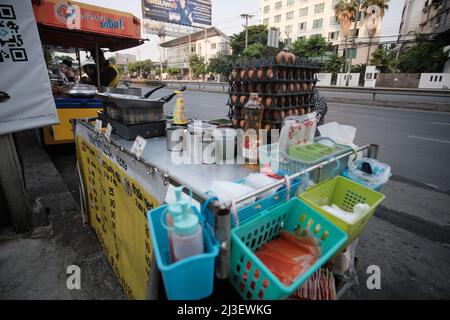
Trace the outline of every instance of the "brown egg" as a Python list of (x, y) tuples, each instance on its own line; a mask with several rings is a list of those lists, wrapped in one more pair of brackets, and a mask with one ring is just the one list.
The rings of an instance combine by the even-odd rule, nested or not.
[(292, 116), (293, 114), (293, 110), (291, 109), (290, 108), (287, 112), (287, 116)]
[(247, 71), (243, 69), (240, 71), (240, 78), (242, 79), (246, 79), (247, 75)]
[(265, 124), (264, 129), (268, 131), (271, 130), (271, 125), (269, 124)]
[(265, 105), (266, 107), (270, 107), (272, 103), (272, 98), (270, 97), (266, 97), (265, 101)]
[(273, 118), (277, 121), (281, 121), (281, 112), (279, 111), (274, 111), (273, 116)]
[(281, 121), (285, 119), (284, 118), (286, 117), (286, 112), (285, 111), (281, 111), (280, 114), (280, 119)]
[(298, 109), (293, 109), (293, 114), (294, 116), (298, 116), (298, 113), (299, 115)]
[(309, 83), (308, 86), (308, 91), (311, 92), (313, 88), (313, 84), (311, 83)]
[(263, 75), (263, 70), (262, 68), (258, 68), (257, 73), (257, 77), (258, 79), (262, 79)]
[(247, 103), (248, 97), (244, 95), (240, 96), (240, 101), (241, 105), (245, 105)]
[(253, 69), (249, 69), (248, 72), (248, 78), (251, 79), (252, 79), (255, 72), (255, 70)]
[(289, 93), (293, 93), (295, 89), (295, 87), (294, 83), (289, 83), (288, 87), (288, 91)]
[(281, 51), (276, 55), (275, 60), (277, 64), (284, 64), (286, 63), (287, 53), (283, 51)]
[(248, 83), (245, 83), (245, 82), (241, 84), (241, 92), (244, 93), (248, 93), (249, 91), (249, 87)]
[(294, 85), (295, 89), (293, 90), (296, 92), (300, 92), (301, 90), (301, 86), (299, 82), (296, 82)]
[(299, 112), (300, 110), (300, 113), (298, 114), (303, 115), (305, 114), (305, 109), (304, 108), (300, 108)]
[(266, 71), (266, 76), (268, 79), (272, 79), (274, 75), (273, 70), (272, 68), (268, 68)]
[(233, 118), (232, 123), (234, 127), (237, 127), (238, 121), (236, 118)]
[(306, 113), (311, 113), (311, 109), (309, 106), (306, 111)]
[(234, 105), (235, 105), (238, 99), (238, 96), (236, 95), (232, 95), (231, 99), (233, 104)]
[(264, 87), (265, 87), (263, 83), (258, 83), (256, 86), (256, 92), (259, 93), (264, 93)]
[(261, 104), (263, 104), (263, 97), (258, 97), (258, 102)]
[(245, 127), (245, 120), (240, 120), (239, 125), (242, 129), (243, 128)]
[(231, 73), (231, 76), (232, 80), (236, 79), (237, 74), (237, 70), (235, 69), (233, 69)]
[(269, 84), (266, 84), (265, 88), (265, 92), (269, 94), (273, 93), (272, 90), (273, 87), (272, 84), (268, 83)]
[(286, 88), (287, 90), (286, 84), (282, 83), (278, 83), (276, 86), (276, 93), (281, 94), (287, 93), (286, 92)]
[(307, 92), (308, 88), (308, 87), (307, 83), (303, 82), (302, 87), (303, 91), (306, 92)]

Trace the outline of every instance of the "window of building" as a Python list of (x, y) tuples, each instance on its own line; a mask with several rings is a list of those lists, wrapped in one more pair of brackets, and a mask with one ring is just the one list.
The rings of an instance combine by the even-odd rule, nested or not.
[(295, 0), (287, 0), (287, 6), (291, 6), (295, 4)]
[(331, 40), (338, 40), (339, 36), (339, 31), (334, 31), (336, 32), (329, 32), (328, 35), (328, 39)]
[[(354, 28), (353, 30), (352, 28), (349, 32), (349, 37), (353, 37)], [(359, 35), (359, 29), (357, 29), (356, 32), (355, 37), (358, 37)]]
[(270, 5), (266, 5), (265, 7), (264, 5), (264, 13), (268, 13), (270, 10)]
[(269, 25), (269, 18), (265, 18), (264, 20), (263, 18), (263, 24), (265, 25)]
[(214, 50), (217, 48), (217, 44), (215, 43), (211, 43), (211, 49)]
[(305, 39), (305, 36), (300, 36), (296, 38), (298, 39), (297, 40)]
[(350, 55), (352, 59), (355, 59), (356, 57), (357, 52), (357, 48), (347, 48), (344, 50), (346, 59), (350, 59)]
[(282, 8), (282, 1), (279, 1), (275, 3), (275, 9), (278, 10)]
[(292, 33), (293, 29), (293, 26), (291, 25), (287, 25), (285, 28), (285, 32), (289, 34)]
[(317, 19), (313, 20), (313, 29), (318, 29), (323, 27), (323, 19), (321, 18), (322, 19)]
[(281, 20), (281, 14), (274, 16), (274, 23), (279, 23)]
[(307, 28), (307, 22), (302, 22), (298, 24), (298, 30), (301, 31), (305, 31)]
[(286, 15), (286, 20), (292, 20), (294, 17), (294, 11), (289, 11), (291, 12), (287, 12)]
[(339, 22), (335, 16), (331, 16), (333, 17), (330, 17), (330, 25), (339, 25)]
[(304, 7), (303, 9), (302, 7), (299, 11), (299, 16), (302, 17), (307, 16), (308, 14), (308, 7)]
[(317, 4), (316, 3), (314, 12), (316, 13), (320, 13), (324, 11), (325, 3), (319, 3), (321, 4)]

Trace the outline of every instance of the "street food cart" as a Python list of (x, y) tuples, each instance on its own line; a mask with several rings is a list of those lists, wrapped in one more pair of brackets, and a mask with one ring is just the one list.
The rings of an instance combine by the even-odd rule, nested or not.
[[(226, 293), (220, 280), (226, 280), (243, 299), (285, 299), (296, 295), (302, 299), (310, 294), (299, 291), (307, 281), (330, 278), (330, 272), (322, 268), (338, 254), (352, 245), (366, 226), (384, 195), (340, 175), (352, 156), (360, 155), (368, 159), (377, 157), (378, 145), (367, 145), (354, 149), (331, 142), (331, 146), (320, 142), (328, 137), (314, 139), (314, 128), (308, 127), (311, 142), (294, 145), (297, 153), (301, 147), (308, 160), (301, 162), (281, 154), (275, 145), (261, 140), (257, 148), (259, 161), (253, 164), (242, 160), (245, 134), (211, 136), (210, 128), (219, 129), (212, 123), (190, 123), (185, 127), (178, 128), (184, 139), (178, 140), (171, 131), (184, 105), (183, 99), (177, 100), (174, 122), (166, 124), (166, 135), (144, 129), (154, 124), (146, 117), (136, 126), (149, 136), (123, 134), (116, 126), (117, 121), (137, 119), (146, 104), (155, 122), (161, 105), (141, 98), (105, 94), (105, 110), (98, 118), (75, 120), (74, 126), (84, 221), (93, 227), (124, 290), (131, 299), (158, 298), (158, 271), (161, 272), (167, 299), (199, 299), (214, 295), (223, 299)], [(250, 94), (240, 92), (235, 85), (237, 80), (241, 89), (260, 75), (276, 73), (280, 79), (259, 79), (254, 81), (269, 83), (274, 80), (281, 83), (299, 82), (299, 91), (295, 92), (295, 84), (290, 93), (261, 93), (265, 102), (273, 95), (283, 106), (269, 104), (264, 111), (297, 110), (303, 114), (311, 111), (311, 97), (315, 82), (296, 69), (311, 69), (311, 65), (294, 57), (288, 63), (268, 61), (261, 72), (252, 72), (252, 77), (244, 78), (238, 69), (231, 76), (241, 74), (242, 80), (230, 79), (230, 96), (236, 95), (235, 104)], [(267, 243), (276, 240), (281, 233), (294, 235), (296, 240), (321, 248), (315, 251), (316, 258), (308, 260), (311, 264), (301, 276), (287, 284), (279, 279), (257, 253)], [(205, 252), (179, 260), (175, 246), (176, 223), (183, 213), (171, 218), (166, 215), (186, 207), (195, 217), (191, 221), (200, 221)], [(251, 173), (267, 171), (269, 167), (274, 180), (230, 198), (225, 197), (225, 192), (212, 192), (214, 182), (225, 183), (232, 182), (234, 187), (243, 185)], [(368, 207), (353, 223), (342, 223), (327, 213), (322, 206), (331, 201), (351, 211), (360, 204)], [(351, 278), (341, 274), (344, 285), (338, 287), (332, 278), (334, 294), (329, 297), (338, 298), (351, 282)], [(218, 125), (236, 129), (247, 117), (241, 113), (242, 118), (228, 123), (215, 121)], [(209, 156), (214, 149), (215, 156), (192, 162), (197, 154), (195, 146), (200, 147), (201, 154)], [(217, 145), (223, 138), (231, 143), (230, 154)], [(273, 120), (270, 124), (285, 127), (282, 121)], [(171, 138), (183, 142), (177, 146), (172, 144)], [(294, 127), (293, 136), (302, 126)], [(179, 198), (182, 191), (186, 200)], [(282, 67), (286, 72), (277, 72)]]
[[(142, 45), (140, 20), (131, 14), (106, 8), (70, 1), (48, 0), (32, 0), (33, 9), (46, 58), (48, 51), (75, 53), (77, 58), (81, 79), (81, 66), (80, 51), (94, 51), (98, 53), (98, 49), (105, 49), (112, 52)], [(45, 144), (53, 144), (73, 142), (73, 134), (70, 120), (76, 118), (92, 117), (96, 115), (98, 111), (102, 109), (102, 101), (94, 98), (94, 94), (86, 95), (80, 95), (74, 94), (62, 96), (63, 94), (54, 92), (56, 105), (60, 123), (43, 129), (43, 136)], [(97, 87), (100, 88), (100, 75), (99, 68), (97, 68)], [(99, 57), (92, 57), (99, 61)]]

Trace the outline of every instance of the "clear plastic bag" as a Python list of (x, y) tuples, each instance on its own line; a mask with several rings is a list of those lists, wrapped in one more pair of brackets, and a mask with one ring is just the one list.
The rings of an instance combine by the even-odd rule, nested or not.
[[(384, 163), (382, 163), (374, 159), (367, 158), (363, 158), (353, 162), (348, 166), (348, 170), (345, 171), (343, 175), (347, 177), (372, 189), (378, 189), (388, 181), (392, 175), (390, 166)], [(366, 170), (363, 170), (365, 166)]]

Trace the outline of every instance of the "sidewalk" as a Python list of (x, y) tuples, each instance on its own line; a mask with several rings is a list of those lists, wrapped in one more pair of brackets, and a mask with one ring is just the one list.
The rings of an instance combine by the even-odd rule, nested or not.
[[(11, 229), (0, 230), (0, 299), (126, 299), (119, 283), (112, 271), (98, 241), (90, 228), (82, 224), (78, 205), (67, 188), (44, 149), (38, 145), (34, 130), (18, 134), (18, 143), (23, 162), (26, 185), (31, 206), (37, 198), (41, 198), (42, 204), (49, 207), (49, 225), (35, 228), (33, 233), (18, 235)], [(69, 265), (78, 265), (81, 269), (81, 290), (68, 290), (66, 282), (69, 275), (66, 271)]]
[[(17, 235), (10, 230), (0, 230), (0, 299), (126, 299), (99, 243), (91, 229), (82, 224), (75, 193), (75, 158), (73, 154), (66, 156), (57, 149), (51, 151), (53, 163), (45, 150), (38, 145), (33, 131), (19, 134), (18, 140), (24, 164), (27, 188), (31, 204), (40, 196), (45, 206), (50, 206), (50, 225), (36, 228), (32, 234)], [(429, 299), (450, 298), (450, 218), (449, 213), (450, 195), (411, 181), (395, 177), (383, 189), (386, 199), (360, 238), (357, 269), (359, 284), (354, 286), (344, 295), (343, 299)], [(66, 268), (73, 263), (81, 268), (81, 290), (68, 290), (66, 286)], [(367, 267), (377, 264), (381, 270), (381, 290), (368, 290), (366, 284), (368, 278)], [(54, 156), (62, 153), (61, 158), (56, 160), (58, 170), (56, 170)]]

